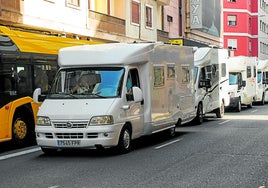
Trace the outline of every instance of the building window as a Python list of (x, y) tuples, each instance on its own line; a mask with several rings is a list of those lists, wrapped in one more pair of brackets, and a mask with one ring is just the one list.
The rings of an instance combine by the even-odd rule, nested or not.
[(226, 0), (229, 2), (236, 2), (236, 0)]
[(237, 17), (234, 15), (228, 15), (228, 26), (236, 26), (237, 24)]
[(140, 3), (136, 1), (133, 0), (131, 4), (132, 13), (131, 18), (131, 22), (135, 24), (139, 24), (140, 20)]
[(237, 49), (237, 39), (228, 39), (227, 43), (228, 45), (228, 49), (235, 50)]
[(146, 6), (146, 27), (152, 28), (152, 7), (148, 6)]
[(67, 6), (76, 7), (80, 7), (80, 0), (66, 0), (66, 2)]

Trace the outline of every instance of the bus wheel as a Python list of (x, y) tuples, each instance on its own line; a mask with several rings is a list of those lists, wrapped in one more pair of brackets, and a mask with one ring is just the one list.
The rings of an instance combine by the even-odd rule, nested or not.
[(130, 126), (124, 126), (122, 130), (121, 131), (118, 144), (117, 146), (118, 152), (122, 154), (127, 153), (131, 150), (131, 131), (129, 127)]
[(17, 114), (16, 113), (13, 121), (12, 134), (12, 139), (15, 145), (16, 144), (27, 144), (25, 143), (31, 140), (31, 132), (29, 127), (29, 123), (24, 116), (21, 116)]

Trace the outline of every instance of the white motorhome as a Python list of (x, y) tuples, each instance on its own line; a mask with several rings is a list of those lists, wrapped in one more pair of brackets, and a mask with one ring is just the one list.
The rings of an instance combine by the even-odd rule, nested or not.
[[(42, 149), (46, 153), (54, 152), (58, 149), (71, 148), (104, 148), (116, 146), (120, 152), (124, 153), (129, 151), (131, 147), (131, 140), (138, 138), (144, 135), (148, 135), (162, 131), (166, 131), (170, 134), (175, 134), (175, 126), (192, 121), (195, 117), (193, 77), (194, 61), (193, 49), (189, 47), (183, 47), (158, 43), (134, 43), (130, 44), (118, 43), (111, 44), (89, 45), (60, 49), (58, 57), (58, 62), (60, 67), (50, 91), (40, 108), (38, 112), (36, 128), (37, 143)], [(86, 77), (91, 90), (84, 89), (73, 91), (73, 88), (78, 86), (72, 82), (83, 76)], [(40, 89), (36, 89), (34, 93), (34, 100), (38, 103), (38, 97), (40, 93)]]
[(268, 102), (268, 60), (258, 60), (257, 65), (257, 96), (255, 100), (255, 102), (261, 103), (262, 105)]
[(229, 107), (234, 109), (238, 112), (242, 111), (241, 110), (241, 105), (245, 105), (250, 108), (251, 108), (254, 100), (255, 100), (257, 93), (257, 67), (256, 69), (257, 63), (257, 58), (255, 57), (239, 56), (234, 56), (229, 58), (228, 62), (229, 74), (229, 87), (230, 103)]
[(195, 83), (195, 103), (197, 115), (195, 119), (197, 123), (203, 123), (203, 116), (208, 113), (215, 113), (218, 118), (222, 118), (224, 114), (225, 106), (228, 106), (230, 102), (228, 92), (225, 88), (228, 88), (229, 82), (229, 77), (228, 70), (226, 64), (228, 57), (229, 57), (227, 49), (218, 49), (207, 47), (203, 47), (201, 48), (197, 48), (194, 55), (194, 63), (195, 67), (194, 71)]

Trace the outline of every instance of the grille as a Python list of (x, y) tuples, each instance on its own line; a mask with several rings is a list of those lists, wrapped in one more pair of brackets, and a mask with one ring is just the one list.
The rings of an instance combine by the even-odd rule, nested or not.
[(84, 122), (53, 122), (54, 127), (57, 128), (69, 128), (67, 129), (74, 128), (86, 128), (88, 124), (88, 122), (86, 121), (82, 121)]
[(98, 138), (98, 133), (87, 133), (87, 138)]
[(53, 134), (51, 133), (45, 133), (45, 137), (49, 139), (52, 139), (53, 138)]
[(57, 133), (55, 134), (58, 139), (82, 139), (83, 137), (83, 133)]

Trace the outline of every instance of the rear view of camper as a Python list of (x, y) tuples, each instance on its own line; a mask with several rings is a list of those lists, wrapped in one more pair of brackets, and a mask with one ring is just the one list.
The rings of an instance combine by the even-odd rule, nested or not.
[(234, 57), (230, 57), (228, 62), (229, 72), (229, 89), (228, 87), (230, 98), (230, 106), (228, 107), (235, 109), (235, 111), (240, 112), (241, 110), (241, 106), (244, 105), (250, 108), (252, 107), (253, 102), (255, 99), (257, 95), (257, 77), (256, 79), (257, 73), (257, 61), (256, 57), (236, 56)]
[(229, 84), (229, 77), (228, 70), (226, 64), (228, 57), (228, 50), (224, 49), (217, 49), (206, 47), (198, 48), (195, 52), (195, 103), (197, 116), (196, 117), (196, 122), (200, 124), (203, 120), (203, 116), (208, 113), (215, 113), (218, 118), (222, 118), (224, 114), (225, 106), (229, 106), (229, 98), (227, 88)]
[[(49, 94), (43, 103), (38, 113), (36, 128), (37, 143), (45, 153), (55, 152), (59, 149), (74, 148), (104, 148), (115, 147), (122, 153), (130, 152), (132, 140), (142, 136), (164, 131), (174, 136), (176, 126), (192, 121), (195, 116), (194, 84), (193, 80), (194, 56), (192, 48), (158, 43), (136, 43), (130, 44), (116, 43), (114, 44), (88, 45), (61, 49), (59, 53), (59, 69)], [(37, 103), (40, 91), (36, 90), (34, 98)]]
[(268, 102), (268, 60), (258, 60), (257, 67), (257, 96), (255, 100), (255, 102), (262, 104), (262, 105)]

